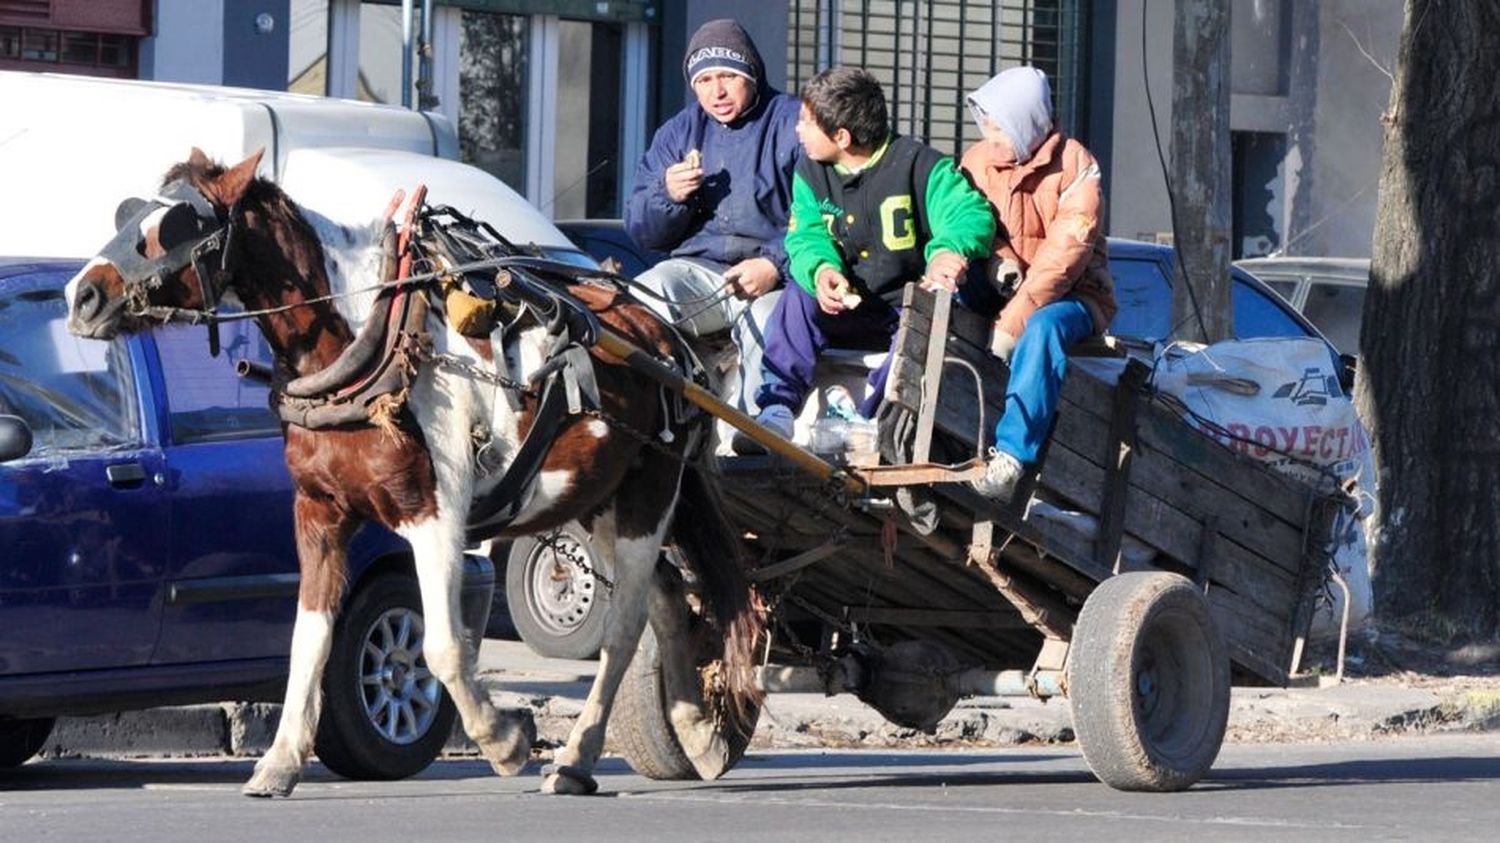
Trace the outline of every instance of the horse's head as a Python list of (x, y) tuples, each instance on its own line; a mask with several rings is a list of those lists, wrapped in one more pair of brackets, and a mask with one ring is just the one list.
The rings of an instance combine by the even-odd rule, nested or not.
[(175, 310), (205, 312), (215, 308), (231, 276), (236, 226), (240, 224), (239, 202), (253, 179), (264, 149), (229, 169), (210, 161), (202, 151), (194, 147), (188, 160), (169, 169), (157, 197), (124, 199), (116, 213), (117, 235), (67, 284), (66, 293), (70, 314), (68, 326), (74, 334), (103, 339), (142, 329), (168, 316), (147, 320), (148, 314), (169, 314)]

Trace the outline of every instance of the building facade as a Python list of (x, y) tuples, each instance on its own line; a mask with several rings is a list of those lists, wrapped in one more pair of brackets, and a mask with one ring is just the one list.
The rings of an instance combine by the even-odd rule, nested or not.
[[(410, 36), (404, 35), (400, 0), (0, 0), (0, 67), (268, 88), (412, 105), (439, 113), (458, 127), (464, 158), (502, 178), (554, 218), (618, 216), (635, 168), (656, 126), (689, 101), (680, 61), (689, 36), (704, 20), (734, 16), (758, 42), (773, 86), (793, 91), (820, 69), (840, 63), (868, 67), (885, 85), (898, 131), (955, 154), (978, 137), (963, 97), (1003, 67), (1033, 63), (1052, 77), (1059, 123), (1094, 149), (1105, 171), (1111, 235), (1165, 240), (1173, 227), (1151, 119), (1153, 106), (1165, 156), (1170, 156), (1174, 0), (773, 0), (754, 4), (725, 0), (416, 0)], [(1383, 133), (1378, 119), (1388, 103), (1402, 11), (1398, 0), (1231, 0), (1234, 254), (1369, 255)], [(414, 45), (409, 71), (401, 59), (404, 42)]]
[[(1235, 258), (1275, 254), (1358, 257), (1370, 256), (1384, 135), (1381, 117), (1389, 105), (1404, 5), (1396, 0), (1231, 0), (1231, 100), (1233, 248)], [(1111, 234), (1148, 239), (1163, 237), (1173, 228), (1151, 123), (1152, 105), (1163, 144), (1169, 144), (1172, 116), (1172, 43), (1174, 4), (1171, 0), (1113, 0), (1097, 22), (1114, 46), (1109, 62), (1095, 71), (1109, 76), (1110, 129), (1097, 150), (1105, 161)]]

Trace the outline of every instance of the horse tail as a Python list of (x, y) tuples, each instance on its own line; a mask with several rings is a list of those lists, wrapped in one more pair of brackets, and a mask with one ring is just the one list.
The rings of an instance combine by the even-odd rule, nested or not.
[(675, 512), (673, 535), (676, 543), (700, 581), (701, 595), (707, 610), (724, 636), (723, 664), (729, 709), (737, 722), (744, 722), (744, 715), (760, 702), (763, 696), (754, 681), (757, 646), (765, 630), (765, 615), (747, 578), (743, 543), (730, 524), (717, 483), (707, 476), (708, 468), (700, 464), (689, 464), (682, 478), (682, 486)]

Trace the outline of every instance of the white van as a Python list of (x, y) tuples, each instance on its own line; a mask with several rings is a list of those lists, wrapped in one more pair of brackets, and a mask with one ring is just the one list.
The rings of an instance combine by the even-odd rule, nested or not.
[(124, 197), (154, 195), (166, 170), (198, 146), (211, 157), (232, 165), (264, 147), (260, 174), (273, 179), (297, 202), (330, 218), (351, 224), (372, 220), (383, 211), (395, 190), (427, 184), (430, 199), (492, 224), (512, 241), (577, 251), (549, 220), (516, 192), (486, 172), (456, 161), (459, 141), (446, 118), (391, 106), (267, 91), (47, 74), (0, 71), (0, 185), (4, 185), (4, 201), (0, 201), (0, 256), (89, 257), (113, 236), (114, 210)]

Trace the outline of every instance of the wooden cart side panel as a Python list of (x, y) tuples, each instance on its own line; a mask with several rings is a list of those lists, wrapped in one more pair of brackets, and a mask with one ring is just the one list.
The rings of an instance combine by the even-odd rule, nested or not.
[[(1198, 529), (1180, 530), (1210, 515), (1218, 520), (1224, 536), (1295, 577), (1300, 561), (1303, 534), (1298, 524), (1306, 520), (1306, 492), (1276, 477), (1268, 490), (1262, 466), (1252, 464), (1207, 440), (1210, 450), (1185, 448), (1170, 441), (1185, 438), (1182, 422), (1159, 406), (1147, 405), (1138, 414), (1137, 448), (1129, 480), (1133, 495), (1139, 490), (1178, 512), (1163, 515), (1178, 529), (1165, 547), (1156, 524), (1141, 518), (1141, 503), (1134, 506), (1136, 517), (1126, 521), (1126, 532), (1197, 568)], [(1102, 469), (1110, 460), (1109, 387), (1078, 371), (1067, 379), (1051, 450), (1069, 450)], [(971, 374), (952, 369), (939, 396), (936, 427), (961, 441), (972, 441), (980, 429)], [(1101, 507), (1102, 474), (1081, 481), (1064, 476), (1082, 465), (1064, 456), (1059, 461), (1068, 467), (1043, 466), (1042, 485), (1070, 487), (1069, 499), (1083, 510), (1097, 515)], [(890, 394), (910, 410), (921, 403), (921, 367), (902, 353), (893, 364)], [(1243, 480), (1267, 492), (1266, 498), (1283, 502), (1290, 496), (1297, 504), (1295, 523), (1287, 520), (1236, 491)], [(987, 393), (983, 430), (987, 432), (999, 414), (1003, 396)], [(1098, 388), (1070, 391), (1070, 385), (1087, 381)], [(926, 342), (914, 328), (909, 334), (912, 342)], [(991, 369), (1004, 371), (997, 360), (989, 358)], [(1101, 490), (1093, 494), (1082, 494), (1082, 488)]]
[[(1314, 494), (1212, 440), (1160, 405), (1146, 403), (1139, 407), (1133, 456), (1123, 514), (1124, 532), (1162, 552), (1166, 567), (1174, 565), (1202, 581), (1236, 663), (1267, 680), (1284, 683), (1297, 628), (1303, 621), (1316, 580), (1306, 568), (1320, 564), (1303, 547)], [(1116, 447), (1109, 428), (1115, 388), (1074, 368), (1063, 387), (1063, 404), (1039, 483), (1080, 509), (1098, 515), (1102, 504), (1106, 468)], [(987, 437), (1003, 408), (1004, 367), (983, 347), (989, 326), (978, 316), (956, 307), (946, 353), (971, 365), (985, 377), (982, 406), (972, 373), (957, 366), (946, 367), (934, 422), (938, 429), (960, 441), (973, 442), (977, 434)], [(909, 291), (902, 323), (905, 343), (898, 346), (886, 397), (916, 412), (921, 406), (923, 369), (931, 323), (931, 296)], [(1072, 543), (1061, 555), (1071, 562), (1081, 554), (1094, 561), (1078, 534), (1054, 524), (1011, 524), (1041, 549)], [(1103, 578), (1094, 564), (1071, 565), (1096, 580)]]

